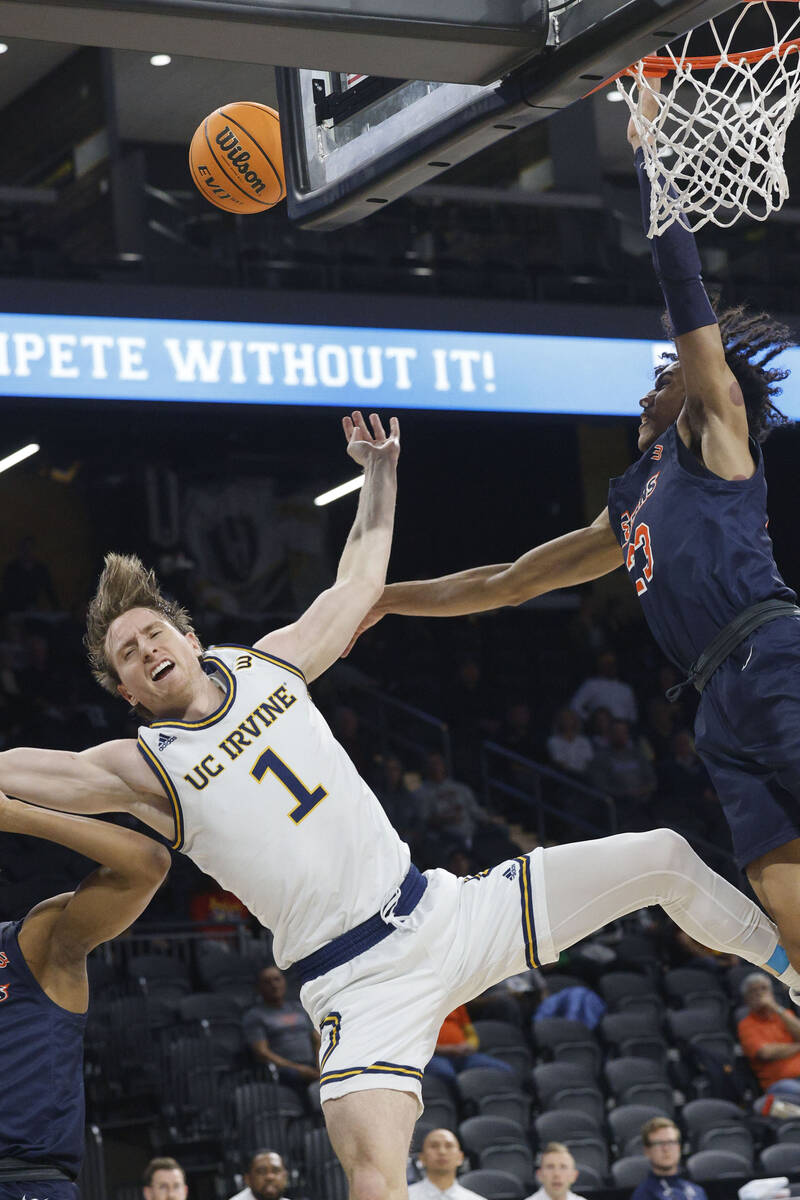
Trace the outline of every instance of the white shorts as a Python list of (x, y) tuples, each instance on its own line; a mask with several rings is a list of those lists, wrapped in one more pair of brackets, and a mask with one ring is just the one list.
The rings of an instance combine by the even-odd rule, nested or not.
[(428, 886), (413, 915), (416, 929), (398, 929), (371, 949), (303, 986), (299, 998), (321, 1035), (320, 1065), (323, 1102), (359, 1090), (379, 1088), (412, 1092), (417, 1098), (421, 1112), (421, 1076), (433, 1053), (444, 1016), (504, 978), (556, 959), (548, 919), (540, 848), (473, 876), (458, 878), (441, 868), (426, 872)]

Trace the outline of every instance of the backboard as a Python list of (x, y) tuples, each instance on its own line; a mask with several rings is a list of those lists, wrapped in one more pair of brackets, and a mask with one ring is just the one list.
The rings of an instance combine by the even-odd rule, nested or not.
[(355, 222), (509, 134), (579, 100), (619, 70), (732, 7), (727, 0), (566, 0), (548, 11), (546, 37), (525, 63), (489, 84), (421, 81), (319, 70), (277, 68), (276, 73), (290, 217), (306, 228), (330, 230)]

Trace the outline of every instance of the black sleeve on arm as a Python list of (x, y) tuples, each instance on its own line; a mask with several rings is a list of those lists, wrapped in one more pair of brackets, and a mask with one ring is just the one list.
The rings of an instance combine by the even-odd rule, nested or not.
[[(681, 224), (679, 218), (661, 235), (651, 239), (652, 258), (655, 272), (663, 293), (674, 335), (679, 336), (705, 326), (716, 324), (716, 319), (702, 281), (700, 261), (693, 233)], [(651, 185), (644, 164), (644, 153), (640, 146), (635, 155), (635, 162), (641, 197), (643, 225), (646, 232), (650, 223), (650, 207)]]

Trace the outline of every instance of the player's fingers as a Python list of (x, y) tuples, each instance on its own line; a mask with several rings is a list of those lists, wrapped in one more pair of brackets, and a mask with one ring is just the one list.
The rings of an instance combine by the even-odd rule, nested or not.
[(357, 434), (360, 439), (370, 440), (370, 435), (363, 416), (360, 410), (355, 410), (352, 414), (353, 423), (357, 431)]
[(370, 414), (370, 422), (372, 429), (373, 435), (377, 441), (386, 441), (386, 436), (380, 417), (375, 413)]
[(396, 417), (390, 417), (390, 436), (394, 438), (399, 442), (400, 436), (400, 432), (399, 419)]
[(352, 419), (348, 416), (343, 416), (342, 421), (343, 431), (348, 442), (351, 440), (354, 429), (354, 425)]

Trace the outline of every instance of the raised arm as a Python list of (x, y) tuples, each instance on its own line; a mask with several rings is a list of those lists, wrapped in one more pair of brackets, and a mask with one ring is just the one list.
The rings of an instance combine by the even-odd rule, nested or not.
[[(651, 239), (653, 265), (666, 302), (681, 369), (686, 399), (678, 421), (679, 433), (688, 445), (699, 445), (704, 463), (711, 471), (726, 479), (746, 478), (753, 474), (754, 466), (748, 443), (748, 422), (741, 389), (727, 362), (719, 326), (702, 281), (700, 261), (693, 233), (676, 220), (663, 234)], [(644, 228), (649, 228), (651, 188), (640, 138), (632, 119), (628, 126), (628, 139), (633, 149), (640, 191)], [(642, 97), (642, 111), (651, 121), (658, 113), (658, 102), (651, 94)]]
[(73, 892), (53, 897), (37, 905), (25, 919), (20, 934), (20, 946), (36, 979), (52, 999), (78, 1012), (86, 1005), (85, 957), (92, 948), (124, 931), (139, 917), (166, 876), (171, 858), (165, 847), (135, 831), (91, 818), (43, 809), (0, 794), (0, 829), (7, 833), (28, 835), (60, 844), (101, 864)]
[(379, 597), (384, 586), (392, 539), (396, 492), (396, 470), (399, 453), (399, 422), (392, 417), (388, 438), (377, 415), (370, 416), (371, 434), (359, 412), (343, 421), (350, 456), (363, 467), (365, 476), (355, 519), (341, 557), (335, 583), (318, 597), (297, 621), (262, 638), (254, 647), (286, 659), (301, 668), (309, 682), (320, 675), (341, 655), (363, 618)]

